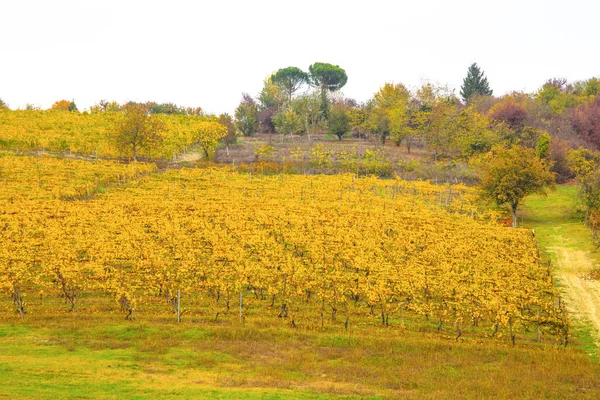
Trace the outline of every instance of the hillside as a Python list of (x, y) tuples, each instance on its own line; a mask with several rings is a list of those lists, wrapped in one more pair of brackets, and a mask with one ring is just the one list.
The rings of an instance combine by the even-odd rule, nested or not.
[(2, 170), (2, 246), (0, 275), (3, 289), (0, 366), (11, 374), (3, 374), (0, 395), (13, 398), (90, 397), (307, 398), (355, 397), (418, 398), (513, 398), (566, 397), (595, 398), (600, 392), (596, 379), (599, 366), (587, 356), (586, 336), (572, 330), (545, 262), (539, 259), (531, 231), (496, 224), (497, 214), (480, 207), (472, 190), (462, 185), (444, 185), (352, 175), (267, 175), (232, 170), (232, 166), (160, 170), (151, 165), (21, 156), (6, 152), (0, 159)]

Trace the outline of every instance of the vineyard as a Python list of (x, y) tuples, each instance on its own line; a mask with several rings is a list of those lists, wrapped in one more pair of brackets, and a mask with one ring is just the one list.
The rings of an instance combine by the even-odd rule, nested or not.
[(282, 175), (262, 176), (214, 167), (160, 171), (150, 164), (125, 164), (17, 156), (7, 153), (0, 157), (0, 226), (0, 288), (4, 291), (3, 318), (35, 319), (41, 309), (62, 313), (112, 313), (131, 320), (158, 318), (215, 321), (270, 321), (302, 330), (339, 329), (343, 331), (372, 326), (438, 330), (458, 339), (471, 335), (505, 337), (514, 344), (517, 339), (567, 344), (569, 323), (547, 265), (539, 259), (532, 231), (511, 229), (496, 223), (498, 216), (478, 209), (474, 191), (460, 185), (443, 185), (351, 175), (325, 176)]
[[(71, 153), (104, 158), (131, 157), (128, 147), (119, 146), (111, 137), (116, 128), (125, 118), (123, 112), (73, 113), (55, 110), (0, 110), (0, 149), (18, 151), (44, 150), (56, 153)], [(143, 150), (140, 155), (148, 159), (170, 159), (192, 145), (206, 140), (212, 144), (214, 134), (212, 130), (207, 132), (207, 123), (215, 123), (213, 117), (178, 115), (158, 115), (153, 117), (164, 127), (164, 131), (160, 133), (158, 142), (150, 148)]]

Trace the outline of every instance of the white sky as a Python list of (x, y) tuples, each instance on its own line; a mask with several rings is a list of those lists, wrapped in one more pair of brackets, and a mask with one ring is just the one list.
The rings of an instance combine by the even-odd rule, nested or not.
[(600, 2), (592, 0), (506, 0), (358, 1), (308, 0), (295, 2), (258, 0), (166, 1), (0, 0), (0, 97), (14, 109), (29, 103), (47, 108), (58, 99), (74, 99), (81, 110), (102, 100), (171, 102), (186, 106), (200, 106), (206, 111), (232, 113), (244, 92), (257, 95), (266, 76), (279, 68), (295, 65), (305, 70), (314, 62), (329, 62), (345, 69), (349, 77), (343, 93), (360, 101), (366, 100), (386, 82), (401, 82), (412, 88), (427, 80), (448, 84), (458, 93), (469, 64), (476, 61), (485, 72), (495, 96), (514, 90), (534, 91), (550, 77), (565, 77), (572, 81), (600, 75), (600, 46), (598, 42), (598, 21)]

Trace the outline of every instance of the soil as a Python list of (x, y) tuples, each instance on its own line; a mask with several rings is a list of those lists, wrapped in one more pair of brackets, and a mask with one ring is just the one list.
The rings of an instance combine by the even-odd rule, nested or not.
[(566, 247), (559, 246), (548, 249), (555, 254), (560, 266), (556, 269), (555, 273), (564, 290), (563, 291), (565, 297), (568, 311), (578, 319), (584, 321), (588, 321), (592, 329), (596, 344), (600, 347), (600, 282), (595, 280), (588, 279), (587, 276), (592, 270), (594, 266), (594, 262), (589, 252)]

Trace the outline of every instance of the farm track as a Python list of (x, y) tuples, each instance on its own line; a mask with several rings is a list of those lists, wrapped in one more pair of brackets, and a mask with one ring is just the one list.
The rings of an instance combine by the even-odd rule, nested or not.
[(586, 275), (593, 269), (594, 263), (590, 255), (587, 251), (573, 249), (568, 247), (553, 247), (548, 250), (556, 255), (558, 262), (558, 267), (556, 270), (556, 275), (560, 283), (563, 287), (568, 310), (579, 320), (587, 322), (591, 325), (592, 331), (596, 345), (600, 347), (600, 282), (587, 279)]
[(547, 197), (531, 196), (526, 200), (524, 207), (524, 226), (535, 229), (537, 241), (543, 254), (551, 259), (554, 266), (553, 271), (568, 310), (574, 318), (575, 322), (586, 327), (595, 344), (595, 352), (599, 354), (600, 344), (600, 281), (589, 278), (591, 272), (600, 266), (600, 254), (591, 236), (591, 232), (584, 224), (582, 220), (582, 210), (578, 204), (576, 187), (570, 185), (558, 186), (557, 191), (549, 193)]

